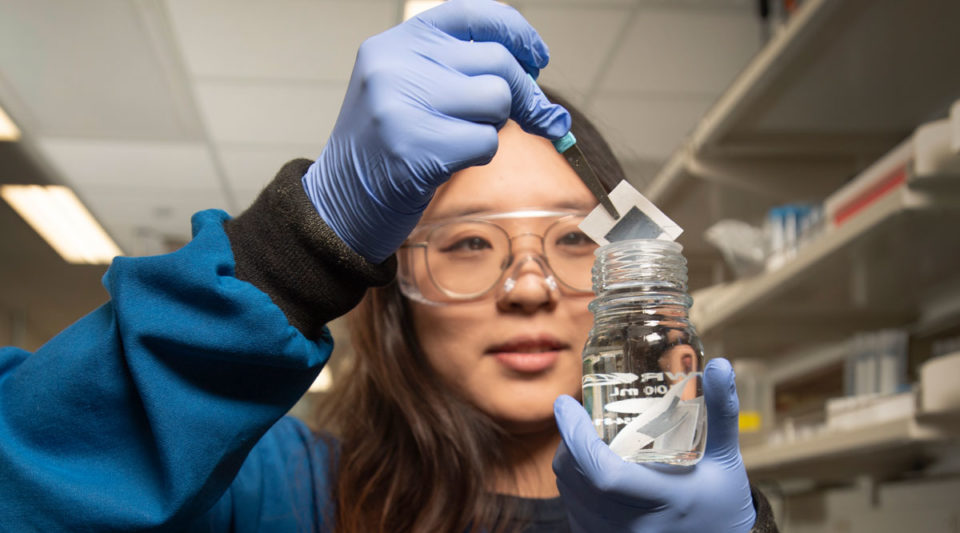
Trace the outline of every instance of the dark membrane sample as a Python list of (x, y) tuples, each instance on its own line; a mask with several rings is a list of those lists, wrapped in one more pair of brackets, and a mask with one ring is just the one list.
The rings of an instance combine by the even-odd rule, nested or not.
[(610, 243), (633, 239), (656, 239), (662, 232), (661, 227), (657, 224), (644, 213), (636, 207), (632, 207), (629, 211), (620, 218), (609, 232), (604, 236)]

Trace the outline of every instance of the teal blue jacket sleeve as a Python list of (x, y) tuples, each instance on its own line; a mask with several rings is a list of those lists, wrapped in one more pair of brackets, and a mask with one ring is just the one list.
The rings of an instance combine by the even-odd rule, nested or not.
[[(0, 532), (65, 531), (78, 532), (183, 531), (201, 516), (222, 513), (227, 497), (236, 502), (233, 518), (249, 516), (251, 498), (260, 497), (268, 511), (267, 499), (284, 496), (275, 477), (255, 477), (264, 461), (305, 454), (313, 475), (327, 475), (317, 467), (328, 454), (325, 446), (304, 447), (305, 427), (281, 423), (244, 464), (250, 451), (306, 390), (330, 355), (333, 342), (324, 324), (354, 306), (368, 286), (386, 283), (394, 276), (395, 259), (374, 266), (353, 252), (323, 224), (302, 188), (301, 178), (311, 161), (298, 159), (287, 164), (248, 210), (232, 220), (222, 211), (205, 211), (193, 216), (193, 240), (177, 252), (156, 257), (116, 258), (102, 281), (111, 299), (32, 353), (14, 347), (0, 348)], [(221, 521), (210, 522), (208, 531), (233, 531)], [(226, 490), (245, 464), (239, 484)], [(249, 488), (259, 483), (267, 489), (258, 493)]]
[(234, 277), (233, 255), (223, 227), (227, 214), (211, 210), (194, 216), (195, 238), (176, 253), (156, 257), (116, 259), (103, 279), (111, 300), (67, 329), (32, 354), (16, 348), (0, 349), (0, 531), (131, 531), (152, 529), (162, 525), (172, 530), (209, 508), (224, 491), (253, 445), (281, 417), (307, 388), (329, 356), (333, 344), (327, 333), (312, 341), (300, 333), (262, 290)]
[(212, 509), (191, 524), (185, 533), (314, 533), (332, 531), (334, 514), (331, 485), (337, 456), (337, 443), (329, 435), (312, 433), (303, 422), (291, 417), (284, 417), (257, 443), (228, 489)]

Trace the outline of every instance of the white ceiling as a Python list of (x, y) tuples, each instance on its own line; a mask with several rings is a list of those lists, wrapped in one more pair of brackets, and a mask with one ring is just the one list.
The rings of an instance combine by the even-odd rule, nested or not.
[[(57, 174), (54, 179), (72, 186), (128, 254), (155, 253), (167, 242), (188, 240), (190, 213), (212, 207), (239, 213), (288, 158), (317, 156), (334, 124), (357, 47), (363, 39), (400, 22), (401, 0), (0, 0), (0, 100)], [(598, 123), (630, 170), (634, 181), (642, 184), (675, 148), (760, 45), (760, 29), (753, 13), (754, 2), (746, 0), (528, 0), (511, 2), (529, 19), (550, 46), (553, 60), (540, 79), (581, 106)]]

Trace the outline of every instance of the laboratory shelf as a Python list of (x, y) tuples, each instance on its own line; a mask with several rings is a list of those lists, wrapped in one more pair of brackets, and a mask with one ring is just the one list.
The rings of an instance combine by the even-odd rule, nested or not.
[[(960, 97), (960, 52), (955, 22), (960, 19), (960, 2), (953, 0), (806, 0), (722, 95), (642, 192), (685, 230), (679, 241), (688, 260), (694, 300), (691, 317), (712, 356), (761, 359), (783, 379), (845, 359), (847, 340), (858, 331), (906, 327), (913, 333), (927, 334), (955, 327), (960, 321), (960, 176), (912, 182), (912, 156), (904, 161), (907, 180), (805, 243), (782, 265), (749, 278), (708, 286), (730, 274), (720, 270), (721, 256), (704, 238), (704, 231), (720, 219), (736, 219), (759, 225), (770, 208), (783, 203), (822, 202), (868, 169), (927, 122), (948, 116), (950, 105)], [(914, 471), (935, 449), (955, 445), (960, 437), (960, 416), (956, 413), (923, 413), (846, 430), (822, 430), (785, 443), (744, 446), (743, 455), (752, 482), (793, 479), (846, 482), (865, 474), (878, 478)]]
[(945, 287), (960, 281), (960, 196), (920, 192), (901, 185), (845, 221), (841, 226), (832, 228), (799, 249), (796, 256), (777, 269), (696, 292), (690, 318), (703, 338), (720, 342), (727, 355), (775, 358), (813, 341), (824, 342), (843, 340), (856, 331), (899, 326), (916, 322), (931, 302), (936, 300)]
[(960, 19), (960, 3), (953, 0), (906, 1), (902, 0), (808, 0), (751, 62), (706, 114), (686, 141), (642, 192), (688, 231), (681, 241), (691, 254), (709, 256), (710, 247), (702, 240), (702, 230), (720, 218), (735, 218), (755, 222), (773, 204), (803, 200), (821, 200), (913, 132), (921, 123), (947, 115), (948, 107), (960, 94), (960, 47), (956, 43), (956, 21)]
[(910, 469), (927, 455), (927, 450), (933, 445), (951, 442), (954, 437), (950, 433), (935, 425), (925, 423), (912, 416), (847, 430), (824, 430), (788, 443), (760, 445), (742, 449), (743, 460), (753, 483), (774, 479), (781, 481), (788, 479), (808, 479), (820, 482), (839, 482), (851, 479), (867, 471), (877, 478), (894, 475)]

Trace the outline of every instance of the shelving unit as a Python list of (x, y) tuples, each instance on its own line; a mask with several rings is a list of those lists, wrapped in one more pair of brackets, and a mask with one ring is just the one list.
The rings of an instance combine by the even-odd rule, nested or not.
[(798, 200), (821, 200), (911, 133), (920, 123), (944, 115), (950, 103), (960, 97), (960, 46), (956, 45), (955, 21), (960, 19), (960, 3), (949, 0), (910, 2), (894, 0), (807, 0), (783, 30), (760, 52), (700, 122), (682, 148), (675, 153), (643, 193), (687, 230), (681, 241), (690, 257), (711, 257), (712, 248), (701, 238), (704, 228), (721, 217), (757, 221), (771, 205)]
[(692, 294), (695, 302), (691, 317), (702, 336), (721, 341), (727, 354), (746, 353), (771, 357), (809, 341), (809, 330), (819, 330), (822, 341), (837, 340), (853, 331), (897, 326), (914, 322), (922, 312), (924, 303), (947, 280), (960, 276), (960, 245), (950, 247), (948, 243), (958, 241), (956, 228), (960, 228), (960, 197), (928, 195), (900, 187), (856, 215), (839, 228), (829, 232), (800, 249), (797, 256), (779, 269)]
[[(769, 208), (782, 202), (823, 199), (896, 145), (922, 123), (945, 114), (960, 93), (960, 50), (952, 22), (960, 19), (960, 2), (941, 0), (917, 3), (894, 0), (807, 0), (790, 22), (752, 61), (696, 127), (688, 140), (643, 192), (686, 230), (681, 239), (693, 273), (710, 270), (702, 263), (721, 260), (703, 238), (704, 229), (723, 217), (757, 222)], [(960, 218), (960, 184), (953, 193), (926, 193), (903, 187), (860, 212), (845, 225), (810, 244), (780, 270), (695, 293), (693, 319), (703, 337), (722, 346), (724, 353), (774, 357), (807, 342), (836, 340), (851, 331), (908, 324), (916, 319), (927, 296), (960, 272), (960, 246), (949, 246)], [(807, 339), (810, 329), (818, 331), (819, 339)], [(937, 257), (936, 265), (924, 262), (927, 257)]]
[[(780, 268), (749, 278), (703, 288), (704, 273), (721, 258), (703, 238), (704, 230), (719, 219), (733, 218), (758, 224), (769, 208), (787, 202), (823, 200), (909, 136), (920, 124), (946, 115), (951, 103), (960, 98), (960, 53), (955, 26), (960, 17), (960, 3), (953, 0), (806, 0), (790, 21), (750, 63), (643, 192), (686, 230), (680, 241), (689, 260), (694, 301), (691, 317), (711, 353), (764, 360), (784, 368), (784, 359), (813, 345), (836, 344), (859, 331), (916, 325), (930, 315), (930, 302), (939, 299), (940, 325), (946, 308), (957, 310), (946, 323), (960, 324), (960, 306), (941, 305), (953, 290), (960, 299), (960, 177), (933, 189), (912, 189), (908, 181), (810, 242)], [(753, 481), (799, 477), (824, 481), (848, 480), (865, 473), (880, 476), (905, 471), (928, 447), (957, 437), (955, 416), (932, 418), (919, 415), (844, 432), (820, 433), (814, 439), (745, 448), (743, 456)]]
[(846, 431), (824, 431), (814, 436), (787, 444), (758, 446), (743, 449), (743, 459), (754, 483), (772, 479), (804, 478), (819, 481), (837, 481), (851, 478), (866, 471), (878, 477), (895, 474), (909, 468), (916, 459), (922, 455), (926, 446), (947, 441), (950, 437), (949, 433), (936, 426), (923, 424), (913, 417), (909, 417)]

